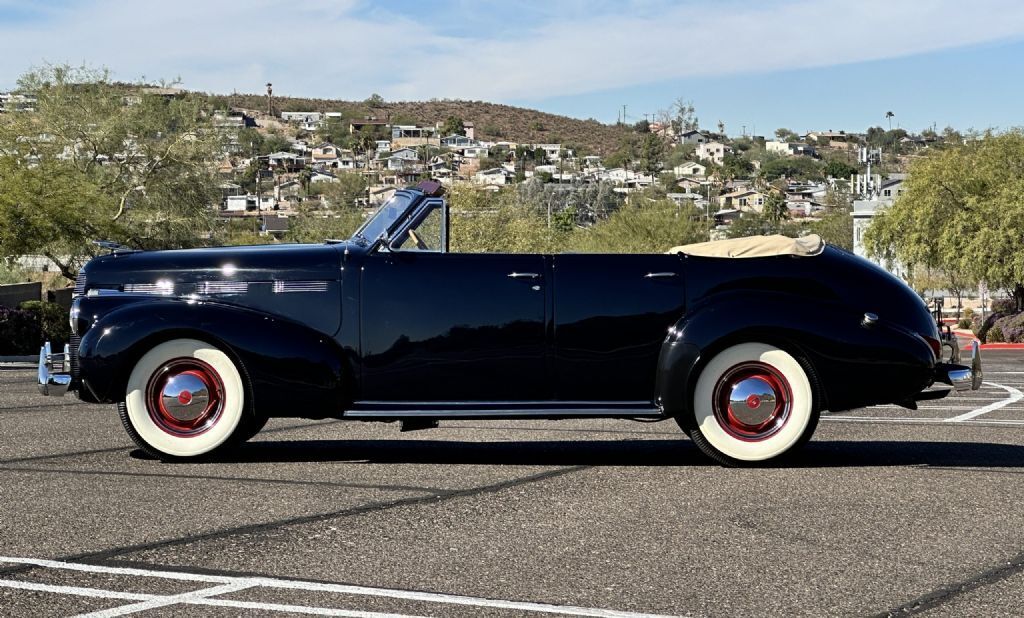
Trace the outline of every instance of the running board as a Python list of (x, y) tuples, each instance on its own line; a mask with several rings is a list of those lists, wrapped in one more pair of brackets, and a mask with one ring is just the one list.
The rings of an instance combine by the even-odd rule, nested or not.
[(343, 414), (343, 418), (383, 420), (420, 419), (492, 419), (515, 418), (556, 419), (591, 418), (665, 418), (662, 408), (653, 406), (650, 402), (475, 402), (468, 403), (456, 402), (394, 402), (359, 401)]

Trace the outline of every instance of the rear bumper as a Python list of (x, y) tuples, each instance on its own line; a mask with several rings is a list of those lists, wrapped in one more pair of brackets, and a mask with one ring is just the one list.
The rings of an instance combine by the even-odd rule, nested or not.
[(935, 380), (953, 386), (957, 392), (979, 389), (983, 379), (980, 345), (976, 339), (971, 345), (970, 355), (966, 360), (968, 364), (964, 365), (960, 364), (938, 363), (935, 369)]
[(72, 384), (73, 376), (68, 372), (70, 369), (71, 357), (69, 345), (65, 345), (63, 353), (52, 353), (50, 341), (46, 343), (41, 347), (38, 364), (38, 377), (37, 381), (40, 394), (48, 396), (63, 396)]

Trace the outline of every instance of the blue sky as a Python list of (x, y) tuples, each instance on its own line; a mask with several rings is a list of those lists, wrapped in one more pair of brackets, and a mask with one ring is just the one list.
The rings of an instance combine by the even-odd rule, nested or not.
[(692, 100), (704, 127), (724, 121), (728, 133), (770, 133), (776, 128), (861, 130), (872, 125), (886, 126), (885, 111), (895, 112), (894, 124), (916, 131), (930, 125), (980, 128), (1023, 126), (1024, 3), (1017, 0), (716, 0), (523, 1), (457, 0), (325, 1), (303, 4), (276, 0), (151, 2), (136, 0), (63, 0), (40, 3), (0, 0), (0, 89), (11, 88), (24, 70), (45, 62), (106, 66), (121, 80), (181, 78), (185, 87), (213, 92), (259, 92), (269, 80), (282, 95), (362, 99), (375, 92), (390, 100), (458, 98), (523, 105), (551, 112), (614, 123), (624, 103), (630, 122), (669, 107), (678, 97)]

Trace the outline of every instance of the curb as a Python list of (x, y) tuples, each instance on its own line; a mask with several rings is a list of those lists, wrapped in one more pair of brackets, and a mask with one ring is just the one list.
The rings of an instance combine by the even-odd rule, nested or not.
[[(1024, 350), (1024, 343), (984, 343), (980, 345), (980, 349), (987, 350)], [(977, 341), (977, 338), (972, 331), (968, 331), (959, 329), (952, 329), (954, 333), (960, 336), (968, 338), (972, 341)], [(969, 350), (970, 346), (961, 348), (963, 350)]]
[(38, 359), (38, 355), (8, 355), (6, 356), (0, 355), (0, 364), (13, 363), (37, 363)]

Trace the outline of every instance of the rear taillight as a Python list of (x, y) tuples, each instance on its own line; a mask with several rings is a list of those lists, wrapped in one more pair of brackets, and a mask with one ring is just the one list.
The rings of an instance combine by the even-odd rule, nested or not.
[(922, 337), (928, 344), (932, 350), (935, 358), (939, 359), (941, 355), (941, 342), (936, 338), (926, 335), (922, 335)]

